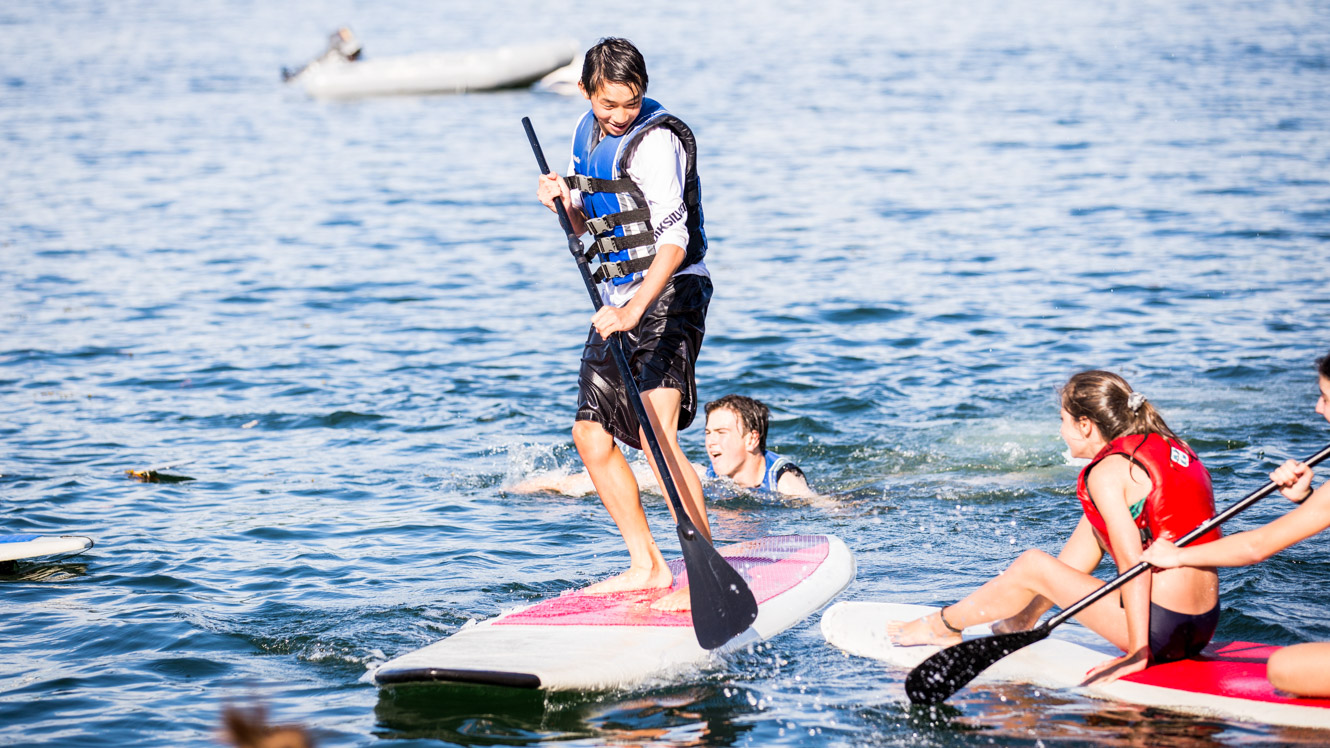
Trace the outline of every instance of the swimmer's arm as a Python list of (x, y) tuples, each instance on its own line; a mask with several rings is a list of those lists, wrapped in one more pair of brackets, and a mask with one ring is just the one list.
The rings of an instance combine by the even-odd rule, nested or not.
[(526, 494), (542, 492), (555, 493), (571, 496), (581, 496), (594, 493), (595, 489), (587, 472), (583, 470), (572, 474), (566, 474), (558, 472), (551, 472), (535, 475), (508, 488), (513, 493)]
[(815, 498), (819, 495), (810, 488), (802, 471), (798, 469), (791, 469), (786, 471), (778, 478), (776, 488), (779, 493), (791, 496), (805, 498)]

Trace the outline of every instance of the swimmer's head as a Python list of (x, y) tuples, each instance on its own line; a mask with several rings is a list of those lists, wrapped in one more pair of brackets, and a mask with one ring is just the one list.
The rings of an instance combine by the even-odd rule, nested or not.
[(706, 450), (711, 459), (713, 471), (718, 475), (732, 477), (742, 466), (749, 455), (763, 455), (766, 450), (766, 439), (770, 414), (769, 409), (761, 402), (751, 398), (730, 394), (706, 404)]

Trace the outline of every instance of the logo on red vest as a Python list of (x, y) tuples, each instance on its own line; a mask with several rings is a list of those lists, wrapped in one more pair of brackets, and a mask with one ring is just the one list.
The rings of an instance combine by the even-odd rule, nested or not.
[(1182, 450), (1175, 446), (1171, 447), (1170, 457), (1171, 461), (1184, 468), (1189, 466), (1190, 462), (1189, 456)]

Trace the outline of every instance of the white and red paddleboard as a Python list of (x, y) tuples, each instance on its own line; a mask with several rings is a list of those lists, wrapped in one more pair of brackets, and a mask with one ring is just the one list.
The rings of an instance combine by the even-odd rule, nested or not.
[[(375, 682), (386, 686), (431, 682), (468, 683), (551, 690), (601, 690), (625, 687), (694, 671), (712, 661), (712, 653), (697, 644), (690, 613), (653, 611), (651, 604), (671, 591), (666, 589), (601, 595), (574, 592), (476, 624), (468, 624), (445, 639), (382, 664), (374, 673)], [(752, 627), (714, 652), (734, 651), (775, 636), (823, 607), (852, 581), (855, 567), (852, 555), (842, 541), (829, 535), (790, 535), (768, 537), (720, 547), (719, 552), (740, 572), (757, 598), (759, 613)], [(676, 589), (688, 583), (682, 559), (670, 562)]]
[[(1082, 691), (1091, 696), (1195, 714), (1279, 725), (1330, 729), (1330, 699), (1296, 697), (1277, 691), (1266, 678), (1266, 661), (1279, 647), (1241, 642), (1214, 642), (1197, 658), (1155, 666), (1113, 682), (1085, 687)], [(1091, 631), (1070, 622), (1053, 630), (1049, 637), (1013, 653), (984, 671), (974, 682), (1018, 682), (1053, 688), (1077, 688), (1091, 668), (1121, 653)], [(901, 668), (912, 668), (939, 650), (936, 646), (895, 647), (885, 635), (887, 621), (911, 620), (937, 611), (933, 607), (891, 603), (847, 602), (834, 605), (822, 616), (821, 629), (828, 642), (852, 654), (873, 658)], [(966, 638), (991, 634), (985, 626), (966, 629)]]

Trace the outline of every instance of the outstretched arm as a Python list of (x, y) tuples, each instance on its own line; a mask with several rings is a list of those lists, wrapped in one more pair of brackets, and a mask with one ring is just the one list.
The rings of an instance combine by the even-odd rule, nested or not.
[(1143, 554), (1142, 559), (1159, 568), (1220, 566), (1231, 567), (1255, 564), (1282, 550), (1330, 527), (1330, 482), (1323, 485), (1297, 507), (1273, 521), (1255, 529), (1227, 536), (1203, 545), (1179, 548), (1167, 540), (1158, 540)]
[[(532, 476), (508, 488), (511, 492), (525, 494), (541, 492), (556, 493), (571, 496), (582, 496), (595, 493), (595, 488), (588, 474), (584, 469), (575, 473), (569, 474), (553, 471)], [(632, 461), (629, 465), (638, 484), (639, 490), (646, 491), (658, 491), (656, 480), (648, 464), (643, 461)], [(694, 463), (693, 466), (700, 476), (705, 474), (706, 467)]]
[(594, 492), (594, 488), (589, 475), (584, 469), (572, 474), (567, 474), (556, 471), (539, 474), (530, 477), (506, 489), (512, 492), (522, 494), (539, 493), (537, 492), (556, 493), (571, 496), (583, 496)]

